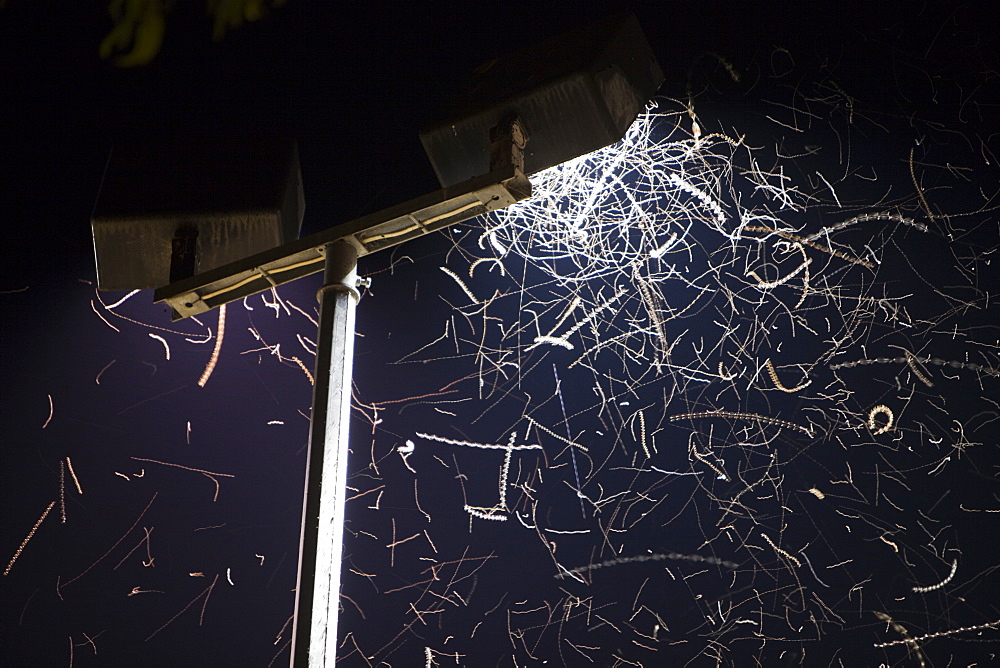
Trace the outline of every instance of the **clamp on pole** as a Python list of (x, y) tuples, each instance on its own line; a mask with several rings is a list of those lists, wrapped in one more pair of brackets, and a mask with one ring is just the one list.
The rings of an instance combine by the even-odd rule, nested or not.
[(323, 293), (328, 291), (350, 293), (356, 304), (360, 299), (360, 293), (358, 289), (360, 282), (357, 275), (357, 267), (358, 253), (356, 247), (348, 241), (342, 239), (325, 245), (324, 250), (325, 259), (324, 284), (317, 292), (317, 300), (322, 302)]

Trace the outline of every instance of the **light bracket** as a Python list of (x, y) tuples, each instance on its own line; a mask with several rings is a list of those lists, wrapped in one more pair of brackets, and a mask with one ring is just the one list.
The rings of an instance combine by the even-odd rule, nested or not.
[(442, 189), (322, 231), (279, 247), (264, 251), (200, 274), (157, 289), (153, 301), (166, 303), (172, 308), (172, 320), (177, 320), (201, 314), (219, 306), (323, 270), (325, 244), (344, 239), (356, 247), (359, 257), (400, 244), (412, 239), (507, 206), (531, 196), (531, 184), (520, 169), (509, 165), (452, 187)]

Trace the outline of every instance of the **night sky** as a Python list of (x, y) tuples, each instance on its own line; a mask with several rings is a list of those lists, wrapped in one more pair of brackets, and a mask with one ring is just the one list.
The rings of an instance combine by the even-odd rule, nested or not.
[(15, 666), (260, 666), (288, 664), (314, 349), (317, 275), (229, 305), (219, 363), (204, 388), (197, 385), (216, 343), (218, 313), (175, 323), (151, 293), (97, 292), (89, 220), (113, 144), (293, 136), (298, 140), (306, 204), (306, 234), (438, 189), (417, 134), (468, 69), (617, 9), (634, 10), (666, 75), (649, 144), (582, 189), (538, 192), (533, 217), (476, 219), (360, 261), (359, 273), (373, 279), (358, 307), (339, 658), (349, 666), (510, 666), (993, 665), (1000, 650), (997, 555), (1000, 460), (1000, 225), (1000, 46), (975, 3), (881, 3), (878, 14), (770, 3), (767, 9), (720, 9), (703, 3), (474, 3), (475, 9), (445, 9), (446, 3), (372, 3), (351, 11), (292, 0), (212, 39), (213, 20), (201, 1), (171, 4), (160, 54), (148, 64), (125, 69), (98, 49), (115, 24), (104, 3), (56, 9), (10, 0), (0, 5), (2, 215), (0, 452), (1, 664)]

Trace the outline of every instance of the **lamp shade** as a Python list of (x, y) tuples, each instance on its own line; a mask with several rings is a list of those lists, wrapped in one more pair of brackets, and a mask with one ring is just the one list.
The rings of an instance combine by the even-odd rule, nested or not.
[(421, 141), (442, 186), (449, 187), (490, 171), (489, 131), (505, 118), (518, 117), (529, 139), (524, 152), (524, 171), (528, 175), (596, 150), (619, 140), (662, 83), (664, 76), (634, 14), (626, 13), (614, 15), (477, 68), (461, 95), (447, 101), (439, 115), (441, 120), (420, 132)]
[(253, 139), (255, 140), (147, 146), (125, 145), (113, 148), (91, 221), (97, 265), (98, 285), (101, 290), (127, 290), (158, 287), (297, 239), (304, 210), (304, 200), (297, 149), (293, 140)]

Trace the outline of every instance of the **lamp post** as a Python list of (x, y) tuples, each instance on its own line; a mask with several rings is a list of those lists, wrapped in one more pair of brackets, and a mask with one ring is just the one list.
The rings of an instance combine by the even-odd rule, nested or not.
[(350, 402), (353, 359), (355, 311), (359, 296), (357, 288), (357, 250), (346, 241), (341, 240), (325, 245), (324, 283), (317, 295), (320, 303), (319, 336), (316, 353), (316, 368), (308, 456), (306, 467), (296, 594), (291, 647), (292, 665), (323, 665), (317, 658), (336, 657), (339, 594), (345, 514)]
[(142, 184), (133, 183), (136, 172), (112, 164), (92, 219), (100, 290), (158, 286), (153, 298), (170, 306), (175, 320), (205, 312), (229, 302), (323, 270), (312, 417), (306, 468), (291, 659), (292, 666), (322, 666), (335, 664), (348, 456), (348, 432), (355, 309), (358, 299), (357, 258), (515, 203), (531, 195), (527, 175), (605, 147), (620, 139), (664, 78), (634, 16), (624, 13), (542, 43), (482, 69), (463, 94), (452, 101), (442, 121), (421, 132), (421, 140), (443, 189), (294, 241), (285, 241), (300, 223), (304, 205), (296, 151), (281, 147), (257, 158), (264, 176), (251, 182), (267, 184), (268, 198), (246, 193), (256, 206), (233, 206), (233, 192), (199, 194), (198, 206), (180, 211), (164, 198), (158, 211), (129, 204), (126, 193), (159, 188), (176, 193), (176, 180), (187, 181), (187, 161), (176, 161), (182, 168), (147, 174)]

